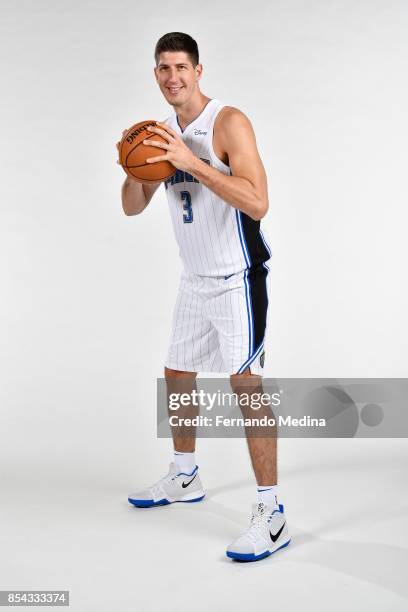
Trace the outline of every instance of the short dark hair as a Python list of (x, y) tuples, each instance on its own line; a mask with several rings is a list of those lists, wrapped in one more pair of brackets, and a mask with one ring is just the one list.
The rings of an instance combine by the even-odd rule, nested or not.
[(168, 51), (174, 52), (178, 51), (182, 51), (188, 54), (194, 67), (199, 63), (199, 55), (198, 46), (195, 40), (190, 35), (179, 32), (170, 32), (161, 37), (156, 44), (155, 51), (155, 57), (156, 65), (158, 64), (160, 53)]

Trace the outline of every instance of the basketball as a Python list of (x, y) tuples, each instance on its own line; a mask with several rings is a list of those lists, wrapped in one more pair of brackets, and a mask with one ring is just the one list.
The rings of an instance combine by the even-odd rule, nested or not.
[(143, 141), (147, 139), (152, 139), (163, 142), (168, 142), (159, 135), (155, 133), (148, 132), (147, 127), (156, 125), (156, 120), (146, 120), (133, 125), (130, 129), (126, 131), (119, 145), (119, 162), (128, 176), (141, 183), (157, 182), (165, 180), (174, 174), (176, 169), (170, 162), (166, 161), (151, 163), (147, 163), (145, 159), (156, 157), (165, 154), (166, 150), (153, 146), (144, 145)]

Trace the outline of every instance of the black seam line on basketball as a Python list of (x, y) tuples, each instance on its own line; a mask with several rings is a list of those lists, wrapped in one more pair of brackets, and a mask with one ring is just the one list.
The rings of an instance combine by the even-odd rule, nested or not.
[(197, 472), (194, 476), (187, 484), (183, 482), (182, 484), (182, 488), (185, 488), (190, 485), (192, 481), (196, 478), (197, 474)]
[[(125, 161), (126, 163), (128, 158), (134, 150), (141, 144), (144, 142), (142, 141), (138, 142), (128, 151)], [(146, 136), (145, 135), (144, 140), (149, 139), (155, 136), (155, 135), (153, 132), (150, 136)]]
[[(124, 161), (126, 163), (129, 156), (142, 142), (141, 140), (141, 142), (137, 142), (128, 152)], [(149, 136), (145, 136), (144, 139), (149, 139), (156, 135), (153, 133)]]
[(125, 161), (125, 164), (127, 164), (127, 162), (128, 158), (135, 149), (142, 144), (143, 144), (143, 140), (147, 140), (157, 135), (154, 133), (153, 133), (149, 136), (145, 136), (140, 142), (136, 143), (134, 147), (127, 153)]
[(144, 164), (136, 165), (130, 165), (132, 166), (128, 165), (127, 165), (123, 167), (130, 168), (139, 168), (145, 166), (149, 166), (152, 164), (150, 163), (142, 163)]
[(276, 534), (273, 535), (270, 531), (270, 535), (271, 539), (274, 543), (278, 539), (281, 534), (284, 527), (286, 523), (286, 520), (284, 523)]

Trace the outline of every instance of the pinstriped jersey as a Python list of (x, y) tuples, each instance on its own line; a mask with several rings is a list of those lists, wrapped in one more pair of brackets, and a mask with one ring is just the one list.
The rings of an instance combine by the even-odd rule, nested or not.
[[(255, 221), (226, 202), (188, 173), (179, 170), (165, 182), (165, 186), (172, 222), (180, 253), (186, 271), (201, 276), (217, 277), (228, 276), (264, 263), (270, 258), (271, 254), (262, 234), (259, 221)], [(197, 118), (187, 126), (182, 133), (175, 111), (165, 122), (176, 131), (195, 155), (227, 176), (231, 174), (230, 167), (223, 163), (215, 154), (213, 147), (213, 133), (215, 120), (219, 112), (225, 106), (219, 100), (211, 99)]]

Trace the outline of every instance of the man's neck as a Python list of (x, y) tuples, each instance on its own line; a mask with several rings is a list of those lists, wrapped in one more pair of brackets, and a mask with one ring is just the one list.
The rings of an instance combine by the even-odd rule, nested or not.
[(209, 98), (200, 92), (199, 96), (198, 96), (181, 107), (173, 107), (177, 115), (178, 121), (180, 127), (183, 132), (185, 128), (200, 115), (210, 100)]

